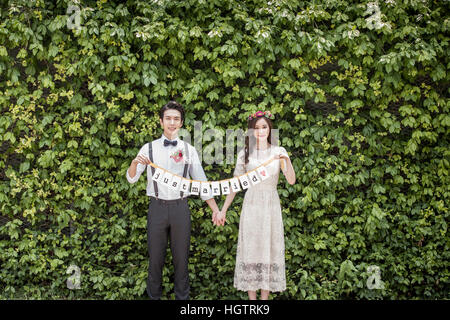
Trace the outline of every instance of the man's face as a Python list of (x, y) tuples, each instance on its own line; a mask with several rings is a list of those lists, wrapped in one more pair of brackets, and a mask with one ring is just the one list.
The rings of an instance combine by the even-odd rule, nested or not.
[(171, 139), (177, 135), (179, 129), (182, 127), (183, 123), (181, 119), (181, 113), (177, 110), (173, 109), (169, 109), (164, 112), (164, 114), (163, 119), (160, 119), (160, 123), (164, 131), (164, 133), (167, 137)]

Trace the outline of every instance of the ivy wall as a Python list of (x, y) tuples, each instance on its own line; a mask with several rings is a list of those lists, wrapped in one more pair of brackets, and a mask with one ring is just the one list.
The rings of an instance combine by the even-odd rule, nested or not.
[[(449, 133), (450, 129), (449, 100), (449, 1), (415, 0), (358, 1), (230, 0), (79, 1), (9, 0), (0, 3), (0, 298), (71, 299), (141, 299), (146, 297), (147, 257), (146, 223), (149, 200), (145, 195), (145, 177), (136, 184), (129, 184), (124, 174), (142, 145), (161, 136), (157, 110), (171, 98), (181, 102), (187, 111), (185, 126), (193, 135), (194, 121), (202, 121), (202, 129), (245, 129), (247, 114), (260, 109), (275, 113), (275, 125), (280, 131), (280, 144), (289, 151), (298, 179), (293, 187), (281, 176), (278, 190), (282, 202), (286, 252), (287, 291), (270, 296), (276, 299), (449, 299)], [(228, 223), (222, 228), (213, 227), (209, 207), (197, 197), (191, 197), (192, 225), (190, 268), (192, 299), (241, 299), (248, 295), (232, 288), (240, 211), (244, 194), (240, 192), (228, 213)], [(231, 177), (234, 163), (204, 165), (209, 181)], [(169, 250), (163, 279), (164, 297), (173, 298), (173, 269)], [(80, 290), (67, 288), (69, 265), (77, 265), (81, 274)], [(215, 198), (221, 206), (225, 197)]]

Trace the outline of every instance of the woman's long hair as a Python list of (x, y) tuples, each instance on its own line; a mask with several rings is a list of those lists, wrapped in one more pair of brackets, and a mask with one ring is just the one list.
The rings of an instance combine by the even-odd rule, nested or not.
[[(248, 129), (255, 129), (256, 122), (260, 119), (263, 118), (266, 122), (268, 124), (269, 130), (269, 134), (267, 138), (267, 141), (270, 146), (272, 137), (271, 136), (273, 125), (272, 121), (268, 118), (263, 116), (262, 117), (258, 117), (254, 118), (253, 119), (248, 121)], [(245, 165), (247, 165), (249, 160), (248, 160), (250, 152), (249, 147), (250, 144), (249, 141), (250, 138), (255, 139), (256, 139), (253, 134), (249, 137), (249, 132), (245, 137), (245, 146), (244, 150), (245, 154)], [(256, 140), (254, 144), (251, 145), (256, 146)]]

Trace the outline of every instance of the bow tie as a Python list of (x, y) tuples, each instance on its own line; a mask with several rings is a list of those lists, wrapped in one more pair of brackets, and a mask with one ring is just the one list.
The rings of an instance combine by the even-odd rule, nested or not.
[(177, 146), (175, 145), (177, 145), (177, 141), (170, 141), (166, 139), (164, 141), (164, 145), (165, 147), (169, 145)]

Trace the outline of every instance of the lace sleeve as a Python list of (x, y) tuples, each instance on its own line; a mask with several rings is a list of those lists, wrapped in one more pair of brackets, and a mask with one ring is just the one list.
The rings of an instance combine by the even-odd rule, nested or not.
[(280, 153), (286, 156), (290, 159), (290, 158), (285, 148), (283, 147), (279, 147), (279, 153)]

